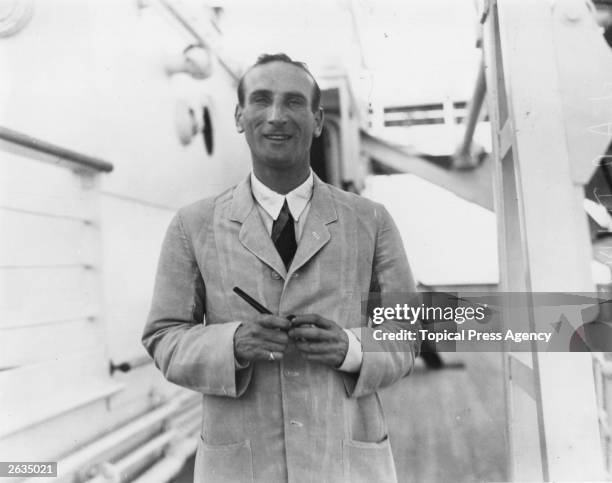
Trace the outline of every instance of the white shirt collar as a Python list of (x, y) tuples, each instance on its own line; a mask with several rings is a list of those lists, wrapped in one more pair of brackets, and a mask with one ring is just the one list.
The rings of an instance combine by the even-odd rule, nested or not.
[(310, 169), (310, 175), (303, 183), (285, 195), (280, 194), (272, 190), (264, 184), (251, 172), (251, 187), (253, 195), (257, 201), (271, 217), (274, 221), (277, 219), (286, 198), (291, 213), (295, 221), (298, 221), (305, 208), (312, 196), (314, 181), (313, 173)]

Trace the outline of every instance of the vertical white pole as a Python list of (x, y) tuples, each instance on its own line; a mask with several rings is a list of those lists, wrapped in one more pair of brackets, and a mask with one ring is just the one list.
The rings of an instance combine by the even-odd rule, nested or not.
[[(571, 139), (564, 118), (573, 114), (564, 110), (561, 88), (565, 86), (559, 76), (555, 37), (555, 2), (543, 0), (493, 0), (484, 4), (484, 36), (485, 62), (496, 169), (496, 204), (500, 234), (500, 251), (501, 290), (516, 292), (595, 292), (590, 271), (592, 250), (582, 204), (584, 187), (576, 178), (574, 164), (586, 161), (569, 156)], [(519, 480), (599, 480), (605, 476), (600, 442), (591, 355), (587, 353), (534, 353), (507, 354), (505, 364), (507, 379), (508, 428), (512, 478)], [(527, 330), (551, 330), (535, 311), (528, 311), (523, 318), (504, 321), (509, 328)], [(584, 2), (568, 0), (562, 3), (580, 9)]]

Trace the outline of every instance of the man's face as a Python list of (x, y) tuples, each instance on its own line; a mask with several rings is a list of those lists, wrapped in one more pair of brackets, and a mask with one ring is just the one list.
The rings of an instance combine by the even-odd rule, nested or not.
[(309, 154), (313, 136), (320, 136), (323, 122), (322, 110), (313, 112), (311, 108), (314, 81), (301, 69), (288, 63), (273, 62), (254, 67), (244, 78), (244, 106), (237, 106), (235, 116), (238, 132), (244, 132), (251, 151), (254, 165), (276, 169), (301, 169), (309, 164)]

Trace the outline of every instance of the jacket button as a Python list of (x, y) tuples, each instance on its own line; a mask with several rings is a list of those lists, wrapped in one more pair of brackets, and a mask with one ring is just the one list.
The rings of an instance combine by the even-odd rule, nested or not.
[(280, 274), (279, 274), (275, 271), (271, 271), (271, 274), (272, 278), (277, 280), (281, 278)]

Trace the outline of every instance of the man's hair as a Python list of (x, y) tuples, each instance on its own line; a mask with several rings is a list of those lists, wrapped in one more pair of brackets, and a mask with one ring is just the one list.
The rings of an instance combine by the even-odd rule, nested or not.
[(245, 95), (244, 90), (244, 78), (254, 67), (274, 62), (281, 62), (289, 64), (299, 68), (308, 74), (313, 81), (313, 87), (311, 107), (312, 111), (315, 112), (320, 108), (321, 91), (317, 82), (305, 63), (293, 60), (287, 55), (283, 53), (278, 53), (276, 54), (264, 54), (260, 55), (255, 63), (250, 67), (246, 71), (242, 76), (239, 81), (237, 89), (237, 93), (239, 105), (243, 108)]

